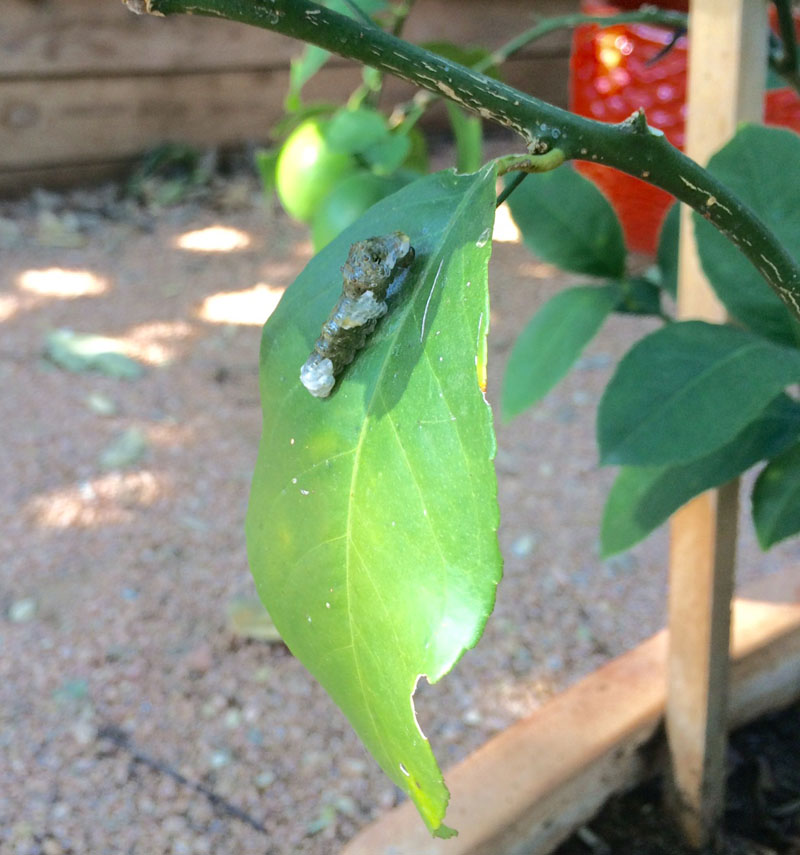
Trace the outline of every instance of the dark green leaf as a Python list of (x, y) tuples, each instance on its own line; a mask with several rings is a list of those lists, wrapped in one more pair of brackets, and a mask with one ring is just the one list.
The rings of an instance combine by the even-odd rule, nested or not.
[(677, 298), (678, 258), (680, 209), (680, 205), (676, 203), (669, 210), (662, 226), (657, 253), (657, 264), (660, 275), (661, 287), (675, 299)]
[(661, 315), (661, 291), (659, 287), (644, 277), (632, 277), (624, 279), (621, 283), (621, 295), (613, 311), (623, 314), (648, 315)]
[(752, 514), (759, 542), (765, 550), (777, 543), (800, 532), (800, 442), (769, 463), (760, 474), (754, 486), (752, 497)]
[(585, 286), (566, 289), (549, 300), (534, 316), (516, 340), (507, 366), (502, 389), (502, 411), (504, 420), (512, 418), (540, 399), (564, 377), (613, 309), (620, 296), (620, 287), (617, 283), (604, 286)]
[(672, 323), (641, 340), (623, 358), (606, 389), (598, 410), (598, 440), (602, 463), (653, 465), (688, 462), (700, 458), (724, 445), (750, 423), (783, 388), (800, 379), (800, 351), (778, 346), (742, 329), (696, 321)]
[(600, 277), (619, 278), (624, 274), (626, 254), (621, 226), (610, 204), (592, 182), (580, 175), (570, 166), (563, 166), (548, 172), (529, 175), (509, 198), (508, 203), (513, 217), (522, 234), (526, 246), (541, 258), (566, 270)]
[(366, 149), (361, 152), (363, 158), (378, 175), (389, 175), (397, 170), (405, 161), (411, 151), (411, 142), (407, 134), (394, 133), (386, 135)]
[(326, 141), (332, 150), (350, 154), (359, 154), (388, 138), (389, 133), (384, 116), (375, 110), (364, 107), (355, 110), (343, 109), (337, 112), (331, 119), (326, 127), (325, 136)]
[(800, 437), (800, 404), (782, 394), (769, 405), (762, 415), (748, 426), (731, 442), (707, 456), (685, 465), (666, 467), (623, 467), (610, 491), (605, 507), (601, 531), (602, 554), (607, 556), (629, 549), (661, 525), (676, 510), (693, 497), (706, 490), (728, 482), (761, 460), (780, 454)]
[[(800, 135), (788, 130), (746, 124), (727, 145), (711, 158), (708, 168), (758, 214), (795, 258), (800, 258), (800, 206), (798, 202), (798, 165), (800, 161)], [(699, 254), (704, 270), (719, 297), (731, 315), (751, 329), (780, 343), (796, 344), (800, 337), (800, 326), (761, 275), (744, 257), (730, 241), (708, 222), (695, 214), (694, 220)]]
[[(459, 176), (450, 171), (425, 177), (378, 204), (313, 259), (285, 295), (264, 329), (261, 362), (263, 431), (247, 518), (248, 552), (258, 590), (285, 642), (331, 694), (389, 777), (412, 797), (429, 827), (440, 835), (448, 795), (430, 747), (418, 729), (410, 699), (420, 675), (435, 683), (479, 637), (492, 607), (501, 566), (496, 534), (498, 515), (492, 460), (495, 448), (491, 414), (478, 382), (485, 368), (488, 304), (487, 271), (494, 213), (496, 173), (493, 164), (476, 174)], [(417, 257), (366, 346), (340, 377), (330, 398), (312, 399), (297, 377), (342, 286), (341, 268), (352, 241), (399, 229), (410, 235)]]

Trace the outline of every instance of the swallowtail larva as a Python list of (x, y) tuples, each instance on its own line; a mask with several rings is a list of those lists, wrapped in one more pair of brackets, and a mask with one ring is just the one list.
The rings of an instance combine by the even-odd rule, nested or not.
[(374, 330), (378, 320), (387, 312), (386, 296), (390, 286), (399, 272), (411, 265), (415, 254), (407, 235), (398, 231), (389, 235), (369, 238), (352, 244), (343, 269), (343, 289), (338, 301), (324, 324), (312, 352), (300, 370), (300, 381), (314, 397), (328, 397), (341, 370), (353, 361), (358, 350), (363, 347), (369, 334)]

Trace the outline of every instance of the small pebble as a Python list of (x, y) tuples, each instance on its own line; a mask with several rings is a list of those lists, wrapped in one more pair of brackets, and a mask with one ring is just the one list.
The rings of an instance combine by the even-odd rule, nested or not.
[(47, 838), (42, 844), (41, 848), (43, 855), (62, 855), (64, 849), (58, 841), (52, 838)]
[(15, 221), (5, 217), (0, 217), (0, 248), (7, 249), (11, 249), (21, 242), (22, 232), (19, 226)]
[(517, 557), (526, 557), (532, 552), (536, 544), (537, 537), (532, 533), (528, 533), (517, 538), (512, 542), (511, 549), (512, 554)]
[(355, 816), (357, 812), (357, 807), (355, 802), (349, 795), (339, 795), (334, 800), (333, 805), (340, 814), (351, 817)]
[(193, 674), (199, 676), (206, 674), (213, 666), (213, 652), (209, 644), (202, 644), (191, 651), (187, 654), (184, 660), (189, 671)]
[(479, 710), (475, 708), (470, 708), (463, 714), (462, 718), (465, 723), (472, 726), (476, 726), (482, 724), (482, 716)]
[(148, 439), (140, 428), (133, 426), (124, 431), (116, 436), (101, 454), (98, 462), (103, 469), (120, 469), (137, 463), (146, 453), (148, 446)]
[(255, 777), (254, 782), (256, 787), (260, 790), (265, 790), (271, 786), (277, 778), (274, 772), (270, 770), (264, 770)]
[(343, 774), (348, 776), (357, 777), (363, 776), (366, 772), (368, 768), (366, 761), (356, 758), (345, 758), (340, 762), (340, 767)]
[(35, 599), (31, 598), (26, 598), (15, 601), (11, 606), (8, 613), (9, 620), (14, 623), (22, 623), (27, 622), (33, 619), (37, 610), (37, 604)]
[(232, 708), (227, 711), (224, 718), (225, 727), (229, 729), (234, 729), (240, 727), (242, 720), (242, 714), (240, 710), (236, 708)]
[(100, 416), (109, 417), (117, 414), (118, 409), (117, 405), (110, 397), (99, 392), (93, 392), (86, 398), (86, 405), (89, 410), (95, 414)]
[(230, 764), (232, 758), (230, 752), (223, 750), (219, 750), (212, 752), (209, 758), (209, 764), (211, 768), (217, 769), (222, 768)]

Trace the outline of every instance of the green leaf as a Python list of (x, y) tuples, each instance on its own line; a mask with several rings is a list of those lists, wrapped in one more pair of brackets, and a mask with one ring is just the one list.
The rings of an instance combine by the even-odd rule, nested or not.
[(264, 193), (267, 197), (271, 196), (275, 189), (276, 173), (276, 166), (280, 149), (268, 149), (258, 148), (254, 154), (254, 160)]
[(760, 474), (754, 486), (752, 497), (752, 512), (759, 543), (765, 550), (777, 543), (800, 532), (800, 442), (793, 447), (769, 463)]
[(364, 107), (356, 109), (342, 109), (333, 116), (326, 127), (325, 136), (326, 141), (332, 150), (348, 154), (359, 154), (389, 138), (389, 133), (384, 116), (375, 110)]
[(505, 420), (511, 419), (542, 398), (566, 375), (585, 347), (597, 332), (620, 298), (620, 288), (617, 283), (604, 286), (584, 286), (565, 289), (545, 303), (520, 334), (515, 343), (507, 366), (502, 389), (502, 413)]
[[(494, 213), (496, 171), (493, 164), (473, 176), (442, 172), (422, 178), (377, 204), (311, 261), (285, 295), (264, 329), (261, 358), (263, 431), (247, 518), (248, 551), (257, 589), (287, 645), (329, 692), (390, 778), (412, 797), (429, 828), (439, 836), (450, 833), (441, 823), (449, 796), (429, 745), (417, 726), (411, 699), (419, 677), (435, 682), (448, 672), (464, 651), (475, 644), (492, 609), (501, 566), (496, 533), (499, 518), (492, 460), (495, 448), (491, 414), (478, 382), (485, 366), (488, 307), (487, 271)], [(409, 234), (417, 255), (401, 287), (390, 299), (390, 309), (351, 366), (339, 377), (331, 398), (315, 399), (301, 385), (297, 375), (342, 287), (341, 266), (353, 241), (399, 229)]]
[(626, 254), (621, 226), (610, 204), (592, 182), (580, 175), (570, 166), (563, 166), (548, 172), (529, 175), (512, 194), (508, 201), (512, 215), (522, 234), (525, 245), (539, 257), (565, 270), (601, 277), (620, 278), (624, 273)]
[(449, 101), (445, 103), (453, 132), (456, 146), (456, 168), (458, 172), (473, 172), (480, 168), (482, 162), (483, 132), (482, 120), (477, 116), (465, 113), (461, 108)]
[[(291, 112), (301, 109), (302, 105), (301, 97), (302, 87), (326, 64), (332, 53), (314, 45), (306, 44), (301, 54), (290, 61), (290, 82), (284, 105), (286, 110)], [(320, 4), (326, 6), (332, 10), (351, 17), (355, 17), (353, 11), (347, 3), (342, 0), (319, 0)], [(386, 4), (385, 0), (358, 0), (358, 4), (365, 13), (371, 15), (385, 8)]]
[(669, 210), (662, 225), (657, 253), (657, 265), (660, 275), (661, 287), (671, 295), (673, 299), (677, 299), (678, 259), (680, 215), (680, 205), (676, 203)]
[(411, 142), (407, 134), (399, 133), (392, 133), (385, 136), (362, 152), (362, 157), (377, 175), (389, 175), (395, 172), (405, 161), (411, 150)]
[(316, 46), (307, 44), (299, 56), (291, 59), (290, 66), (290, 77), (288, 90), (284, 103), (285, 109), (291, 113), (302, 109), (301, 91), (304, 86), (325, 64), (331, 56), (330, 52)]
[[(800, 161), (800, 135), (788, 130), (746, 124), (727, 145), (711, 158), (707, 168), (731, 189), (763, 219), (767, 226), (796, 258), (800, 258), (800, 206), (798, 202), (797, 172)], [(747, 262), (730, 240), (696, 214), (694, 220), (699, 256), (705, 273), (730, 314), (751, 329), (780, 343), (795, 344), (800, 338), (800, 326), (757, 269)]]
[(642, 276), (626, 278), (621, 281), (621, 293), (617, 303), (614, 308), (615, 312), (623, 314), (646, 315), (661, 315), (661, 288), (646, 278)]
[(770, 404), (761, 416), (749, 425), (732, 441), (711, 454), (685, 465), (658, 467), (623, 467), (609, 493), (604, 512), (601, 530), (601, 549), (604, 557), (627, 550), (655, 530), (676, 510), (693, 497), (706, 490), (728, 482), (761, 460), (780, 454), (800, 437), (800, 404), (783, 394)]
[(602, 464), (654, 465), (687, 462), (700, 458), (725, 444), (749, 424), (784, 387), (800, 379), (800, 351), (778, 346), (742, 329), (694, 321), (670, 324), (638, 342), (623, 358), (607, 387), (598, 409), (598, 440)]

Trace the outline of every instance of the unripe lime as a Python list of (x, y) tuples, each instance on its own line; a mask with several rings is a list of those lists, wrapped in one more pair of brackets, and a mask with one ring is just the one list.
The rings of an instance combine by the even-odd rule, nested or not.
[(350, 155), (330, 149), (324, 137), (325, 122), (318, 119), (309, 119), (298, 126), (287, 139), (281, 149), (276, 166), (276, 191), (283, 207), (291, 216), (302, 222), (310, 222), (320, 202), (329, 192), (331, 188), (347, 174), (357, 169), (357, 164)]

